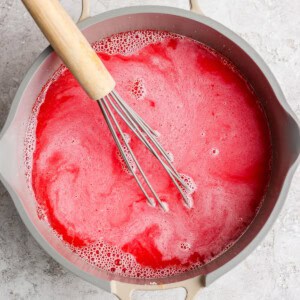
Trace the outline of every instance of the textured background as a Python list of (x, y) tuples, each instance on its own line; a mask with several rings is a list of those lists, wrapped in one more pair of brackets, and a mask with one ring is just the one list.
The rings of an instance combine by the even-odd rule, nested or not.
[[(298, 170), (293, 181), (286, 204), (277, 222), (262, 244), (242, 263), (209, 287), (201, 291), (197, 299), (248, 300), (264, 299), (271, 300), (297, 300), (300, 296), (300, 170)], [(300, 0), (199, 0), (205, 14), (226, 25), (245, 39), (260, 53), (276, 76), (290, 104), (300, 119)], [(108, 300), (114, 297), (87, 283), (65, 270), (44, 252), (30, 235), (20, 219), (9, 195), (0, 182), (0, 299), (99, 299)], [(41, 51), (48, 45), (23, 7), (20, 0), (0, 0), (0, 129), (3, 126), (16, 90), (28, 68)], [(129, 0), (123, 1), (93, 0), (93, 14), (127, 5), (147, 4), (168, 5), (188, 9), (188, 0)], [(64, 0), (63, 3), (73, 18), (77, 19), (80, 11), (80, 0)], [(171, 293), (162, 295), (157, 299), (164, 300), (175, 299)], [(144, 295), (138, 299), (155, 299)]]

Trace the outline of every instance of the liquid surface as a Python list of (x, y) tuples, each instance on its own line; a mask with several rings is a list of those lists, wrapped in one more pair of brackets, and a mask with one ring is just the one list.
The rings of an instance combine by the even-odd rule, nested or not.
[(71, 248), (87, 261), (107, 271), (133, 277), (162, 277), (177, 274), (200, 266), (221, 253), (241, 235), (253, 219), (261, 202), (269, 180), (271, 152), (270, 138), (267, 121), (255, 95), (247, 83), (233, 66), (217, 53), (190, 39), (164, 32), (139, 31), (120, 34), (96, 43), (95, 48), (116, 81), (118, 93), (154, 128), (159, 131), (161, 144), (174, 155), (174, 164), (178, 171), (193, 179), (196, 189), (193, 195), (193, 209), (188, 209), (173, 184), (160, 165), (134, 137), (125, 126), (124, 131), (131, 137), (130, 144), (155, 189), (170, 209), (167, 213), (157, 206), (150, 208), (132, 176), (122, 166), (118, 151), (96, 102), (90, 100), (67, 69), (62, 67), (46, 85), (36, 103), (28, 130), (26, 159), (31, 161), (28, 174), (38, 203), (38, 213)]

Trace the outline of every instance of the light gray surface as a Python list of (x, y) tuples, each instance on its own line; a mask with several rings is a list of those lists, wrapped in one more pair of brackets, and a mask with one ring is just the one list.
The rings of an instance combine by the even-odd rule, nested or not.
[[(299, 299), (300, 289), (300, 200), (300, 170), (298, 170), (294, 178), (287, 202), (278, 221), (261, 246), (240, 265), (209, 287), (201, 291), (197, 299), (247, 300), (254, 299)], [(232, 29), (248, 41), (262, 56), (271, 68), (280, 83), (289, 103), (300, 119), (300, 90), (299, 86), (300, 72), (299, 64), (300, 60), (300, 0), (201, 0), (201, 6), (206, 14)], [(0, 299), (113, 299), (113, 297), (64, 270), (41, 249), (30, 235), (22, 223), (6, 190), (0, 184)], [(0, 128), (2, 128), (14, 94), (27, 69), (40, 52), (44, 49), (47, 43), (37, 29), (23, 7), (19, 0), (1, 0), (0, 9)], [(126, 5), (149, 4), (160, 4), (188, 8), (188, 0), (167, 0), (161, 1), (129, 0), (125, 1), (93, 0), (93, 14)], [(79, 14), (80, 0), (65, 0), (62, 2), (75, 19)], [(166, 300), (173, 299), (174, 294), (164, 294), (160, 299)], [(146, 299), (145, 295), (138, 299)]]

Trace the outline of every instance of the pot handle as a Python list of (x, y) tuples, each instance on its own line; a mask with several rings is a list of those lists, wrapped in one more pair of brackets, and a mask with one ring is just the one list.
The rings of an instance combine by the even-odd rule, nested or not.
[(131, 300), (132, 293), (137, 290), (144, 291), (150, 291), (165, 290), (183, 287), (186, 291), (186, 296), (185, 300), (193, 300), (196, 295), (203, 286), (203, 282), (204, 276), (196, 276), (196, 277), (186, 280), (169, 284), (155, 285), (157, 284), (149, 285), (138, 285), (120, 282), (118, 281), (111, 281), (111, 292), (121, 300)]
[(80, 17), (78, 21), (79, 22), (84, 20), (90, 17), (90, 0), (82, 0), (82, 9)]
[(190, 10), (195, 13), (202, 15), (204, 15), (200, 7), (199, 2), (198, 0), (189, 0), (190, 4)]
[[(90, 17), (90, 0), (82, 0), (82, 8), (80, 17), (78, 21), (79, 22), (84, 20)], [(197, 14), (203, 15), (203, 13), (199, 5), (198, 0), (189, 0), (190, 5), (190, 9), (192, 12), (199, 13)]]

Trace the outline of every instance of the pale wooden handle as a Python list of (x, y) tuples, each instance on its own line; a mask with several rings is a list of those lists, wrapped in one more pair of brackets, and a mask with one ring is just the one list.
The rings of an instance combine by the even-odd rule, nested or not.
[(56, 52), (73, 74), (90, 97), (96, 100), (103, 97), (113, 90), (115, 82), (93, 49), (67, 13), (61, 5), (58, 0), (22, 0), (27, 9)]
[(89, 16), (90, 18), (90, 0), (82, 0), (82, 9), (81, 14), (79, 20), (80, 21), (82, 21), (88, 18)]
[(198, 0), (190, 0), (190, 9), (191, 11), (201, 15), (203, 15), (203, 13), (198, 2)]

